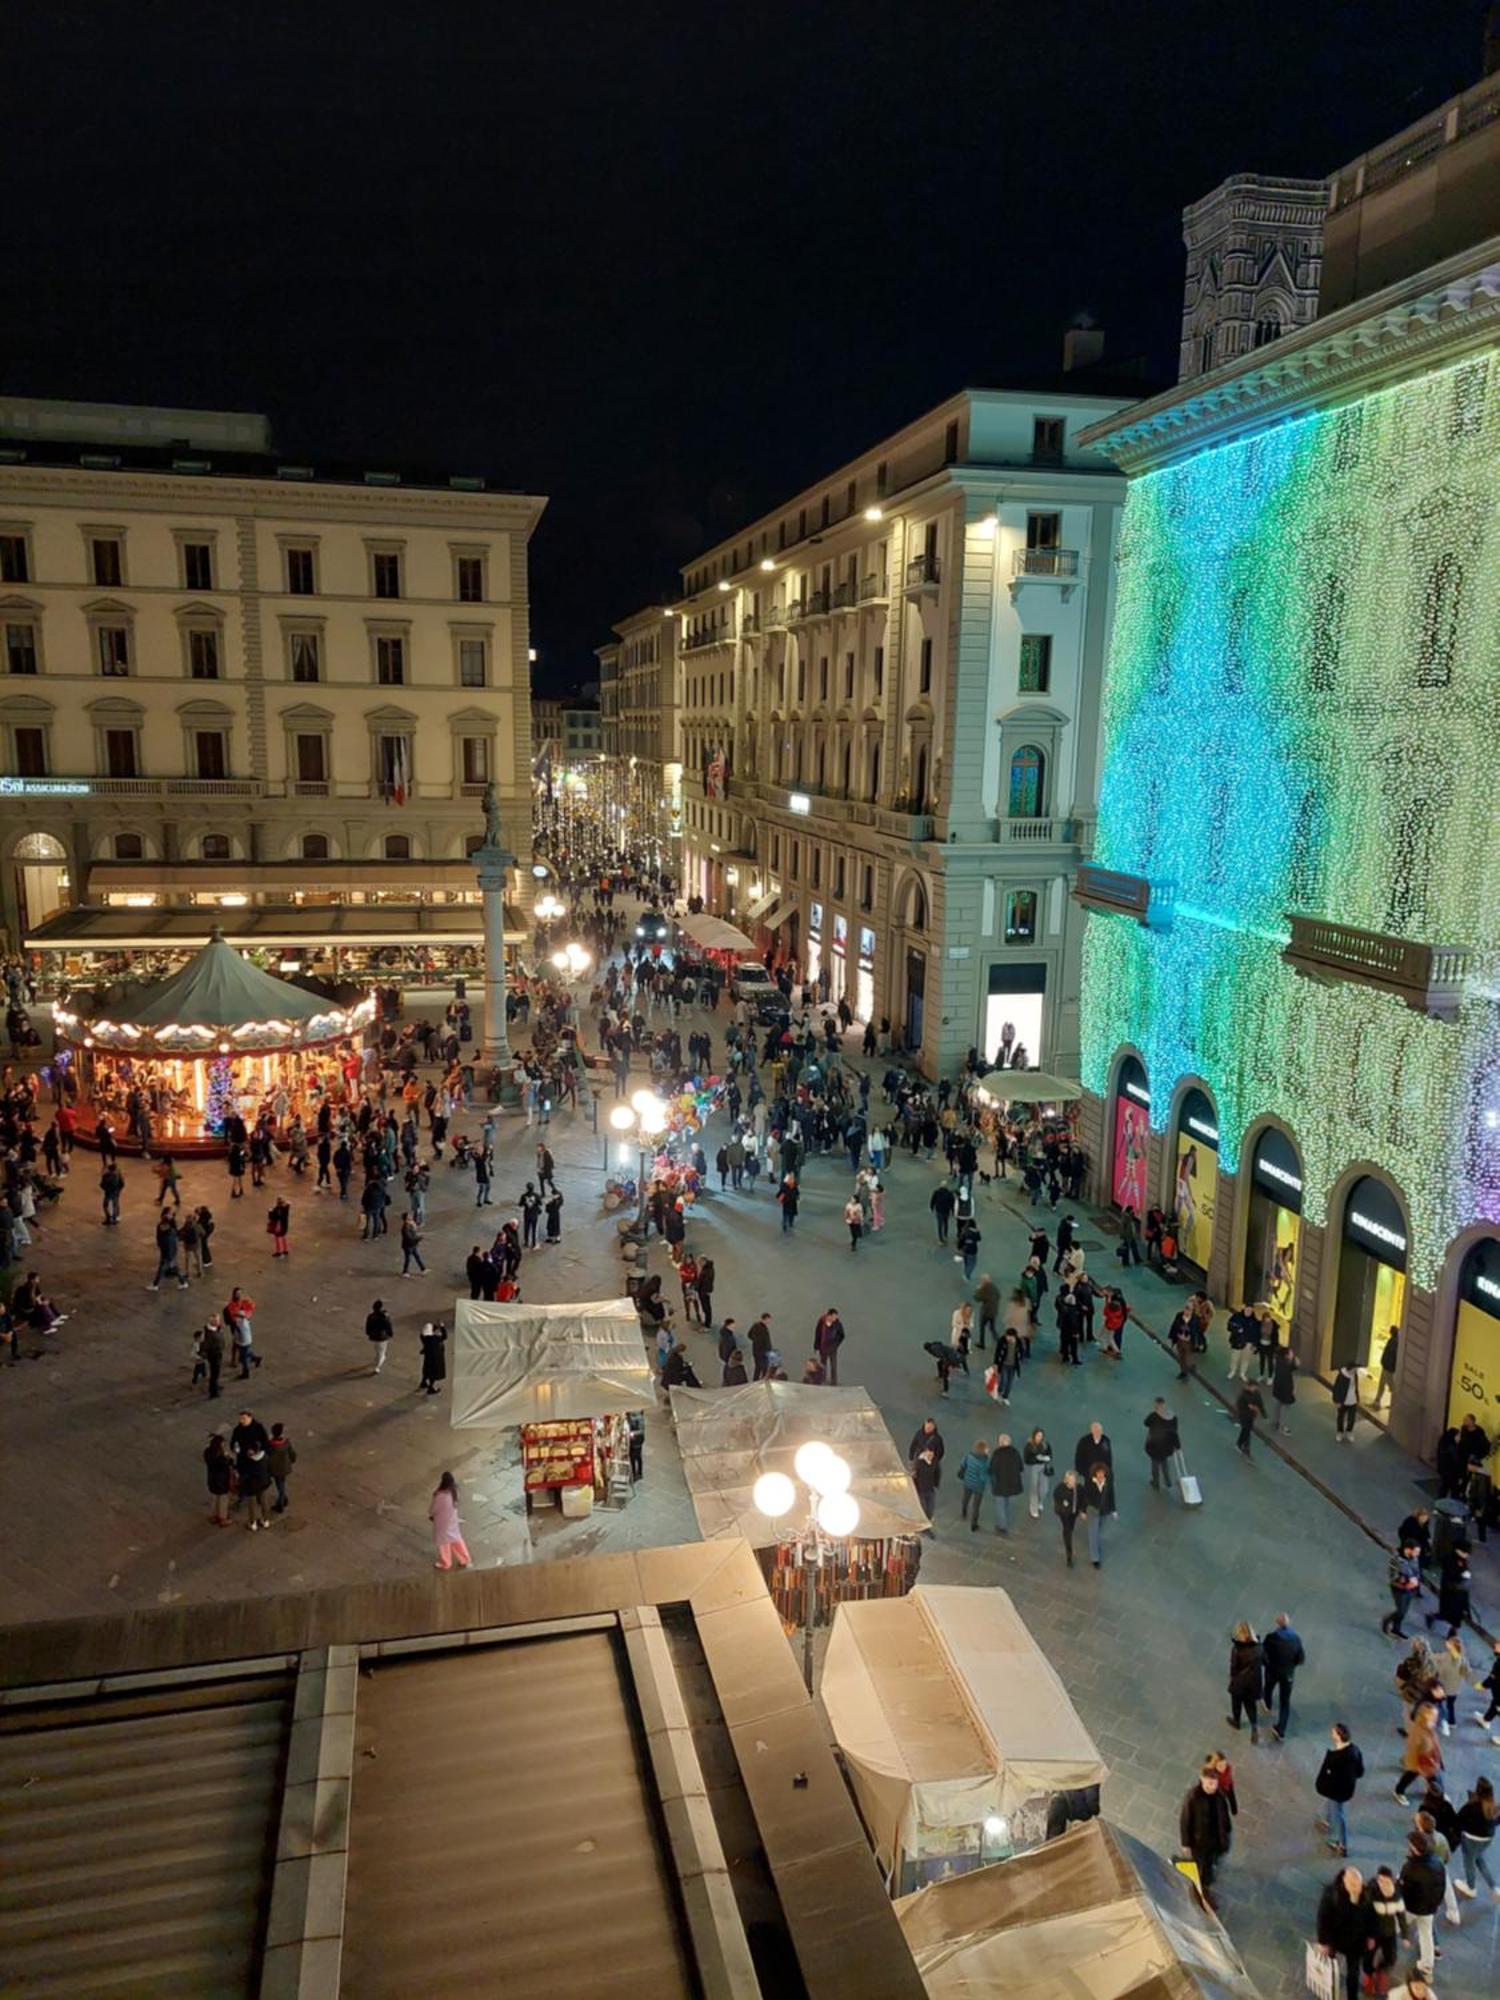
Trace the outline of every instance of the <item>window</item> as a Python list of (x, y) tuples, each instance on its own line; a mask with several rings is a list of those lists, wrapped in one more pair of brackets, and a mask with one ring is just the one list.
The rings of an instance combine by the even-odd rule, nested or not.
[(1021, 637), (1019, 676), (1019, 691), (1025, 693), (1046, 693), (1050, 687), (1051, 635), (1027, 634)]
[(1342, 577), (1337, 571), (1327, 571), (1318, 584), (1312, 611), (1309, 652), (1309, 679), (1311, 687), (1320, 692), (1327, 693), (1336, 690), (1345, 625), (1347, 603), (1346, 588)]
[(933, 643), (931, 637), (922, 637), (920, 648), (919, 671), (919, 692), (924, 694), (930, 692), (932, 681), (932, 667)]
[(398, 635), (378, 634), (375, 639), (376, 661), (376, 676), (378, 684), (389, 686), (403, 685), (405, 681), (404, 638)]
[(485, 594), (484, 558), (476, 555), (461, 555), (455, 558), (455, 595), (460, 602), (483, 602)]
[(293, 738), (295, 754), (296, 780), (300, 783), (323, 784), (327, 779), (327, 761), (326, 738), (322, 733), (297, 733)]
[(117, 833), (113, 838), (113, 856), (118, 861), (139, 861), (144, 859), (144, 844), (142, 836), (137, 833)]
[(807, 512), (806, 507), (799, 508), (797, 535), (799, 541), (805, 539), (807, 534)]
[(381, 734), (375, 738), (374, 746), (377, 787), (381, 797), (403, 805), (412, 792), (410, 738), (399, 734)]
[(875, 646), (873, 660), (873, 672), (874, 694), (876, 700), (882, 699), (883, 693), (884, 665), (884, 646)]
[(481, 833), (472, 833), (465, 836), (464, 845), (464, 853), (466, 858), (474, 856), (480, 849), (486, 845), (486, 836)]
[(874, 907), (874, 869), (872, 864), (865, 864), (862, 869), (860, 900), (860, 908), (866, 912)]
[(881, 747), (877, 741), (872, 748), (870, 764), (871, 775), (870, 784), (870, 796), (872, 803), (879, 801), (881, 782)]
[(1053, 464), (1061, 462), (1063, 454), (1065, 430), (1064, 420), (1060, 418), (1046, 417), (1033, 419), (1032, 457), (1035, 462)]
[(1028, 550), (1052, 550), (1061, 547), (1061, 514), (1056, 512), (1032, 513), (1027, 515), (1027, 538), (1026, 545)]
[(948, 422), (945, 432), (944, 447), (944, 464), (956, 463), (959, 453), (959, 433), (960, 427), (957, 419)]
[(799, 704), (805, 703), (806, 694), (806, 661), (800, 658), (797, 664), (796, 691), (796, 698)]
[(316, 594), (315, 551), (312, 546), (291, 545), (285, 548), (286, 576), (288, 594), (301, 595)]
[(487, 644), (483, 638), (463, 638), (458, 642), (459, 685), (469, 688), (484, 688), (487, 684)]
[(219, 634), (215, 628), (193, 628), (188, 631), (188, 644), (190, 677), (196, 680), (217, 680), (219, 676)]
[(29, 553), (27, 537), (23, 533), (5, 532), (0, 534), (0, 583), (24, 583), (29, 581)]
[(1042, 817), (1044, 804), (1045, 758), (1043, 751), (1037, 745), (1027, 744), (1019, 747), (1011, 757), (1009, 783), (1008, 817), (1012, 819), (1033, 819)]
[(384, 858), (389, 861), (403, 861), (412, 859), (410, 836), (403, 834), (389, 834), (384, 837), (383, 848)]
[(200, 780), (214, 780), (227, 778), (228, 772), (227, 738), (224, 731), (209, 729), (193, 731), (194, 770), (193, 775)]
[(231, 860), (231, 848), (228, 836), (220, 834), (204, 834), (201, 840), (200, 849), (202, 860), (225, 862)]
[(829, 663), (826, 656), (820, 659), (819, 668), (819, 700), (826, 702), (828, 695)]
[(822, 884), (822, 852), (821, 848), (814, 847), (811, 852), (811, 878), (813, 887), (820, 888)]
[(105, 775), (112, 778), (133, 778), (139, 776), (136, 729), (128, 728), (108, 728), (103, 731), (105, 759)]
[(1211, 330), (1201, 334), (1199, 346), (1199, 362), (1200, 372), (1210, 372), (1214, 365), (1214, 334)]
[(854, 688), (855, 666), (855, 654), (851, 651), (845, 654), (843, 693), (845, 701), (852, 699)]
[(23, 777), (43, 777), (47, 775), (46, 732), (44, 728), (35, 726), (16, 726), (12, 732), (16, 775)]
[(1007, 943), (1034, 943), (1036, 937), (1038, 898), (1036, 892), (1031, 890), (1014, 890), (1006, 895), (1004, 936)]
[(309, 684), (321, 681), (321, 646), (320, 635), (314, 632), (293, 632), (289, 638), (290, 675), (293, 682)]
[(320, 833), (305, 833), (301, 836), (300, 851), (302, 859), (312, 861), (326, 861), (330, 855), (329, 837)]
[(800, 871), (800, 842), (793, 840), (790, 846), (790, 855), (788, 872), (791, 878), (797, 879)]
[(129, 675), (129, 636), (127, 627), (110, 625), (97, 627), (97, 642), (100, 674), (109, 677), (123, 677)]
[(876, 469), (876, 492), (878, 496), (883, 496), (887, 493), (888, 475), (888, 465), (886, 461), (880, 461)]
[(1284, 330), (1280, 317), (1274, 314), (1266, 314), (1257, 319), (1254, 331), (1254, 346), (1258, 349), (1270, 344), (1280, 337)]
[(401, 559), (399, 553), (394, 551), (375, 551), (372, 556), (373, 596), (382, 599), (398, 599), (402, 596), (401, 581)]
[(117, 537), (92, 537), (90, 542), (92, 579), (95, 585), (106, 587), (120, 587), (123, 579), (122, 545)]
[(197, 591), (210, 591), (214, 588), (212, 544), (204, 542), (184, 542), (181, 546), (185, 589)]
[(1430, 569), (1421, 606), (1416, 681), (1417, 686), (1426, 690), (1450, 686), (1458, 639), (1464, 581), (1464, 571), (1457, 556), (1450, 549), (1439, 556)]
[(830, 524), (831, 512), (831, 500), (829, 495), (825, 494), (821, 501), (821, 525), (826, 527)]
[(846, 864), (845, 857), (841, 854), (835, 858), (833, 869), (833, 895), (836, 900), (842, 901), (845, 895), (846, 873)]
[(5, 654), (7, 670), (10, 674), (35, 675), (39, 671), (36, 626), (29, 620), (12, 620), (5, 624)]
[(462, 782), (466, 785), (483, 785), (488, 783), (490, 775), (490, 738), (483, 736), (461, 738), (461, 756)]
[(856, 509), (857, 493), (856, 482), (852, 479), (847, 483), (845, 499), (845, 515), (852, 515)]

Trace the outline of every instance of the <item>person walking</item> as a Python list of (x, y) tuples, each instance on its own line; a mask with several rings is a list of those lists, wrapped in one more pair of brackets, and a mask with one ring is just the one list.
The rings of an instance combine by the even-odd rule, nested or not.
[(273, 1248), (273, 1259), (288, 1256), (287, 1239), (290, 1215), (289, 1202), (279, 1197), (269, 1210), (267, 1217), (267, 1233), (271, 1236)]
[(271, 1524), (266, 1497), (271, 1481), (271, 1473), (265, 1443), (256, 1438), (240, 1460), (238, 1470), (240, 1497), (248, 1502), (250, 1516), (249, 1527), (252, 1532)]
[(1251, 1444), (1257, 1419), (1266, 1416), (1265, 1403), (1256, 1384), (1247, 1380), (1241, 1386), (1234, 1405), (1234, 1415), (1239, 1428), (1236, 1444), (1237, 1451), (1248, 1460), (1251, 1456)]
[(857, 1252), (864, 1228), (864, 1209), (857, 1196), (851, 1196), (844, 1206), (843, 1218), (849, 1232), (851, 1253)]
[(1009, 1536), (1009, 1504), (1023, 1492), (1024, 1478), (1022, 1453), (1014, 1446), (1008, 1433), (1001, 1433), (997, 1438), (995, 1450), (989, 1455), (988, 1467), (989, 1485), (994, 1501), (996, 1534)]
[(983, 1274), (975, 1290), (974, 1302), (978, 1309), (978, 1334), (977, 1347), (982, 1351), (986, 1348), (986, 1334), (998, 1341), (997, 1328), (1000, 1304), (999, 1288), (989, 1274)]
[(119, 1205), (125, 1182), (117, 1164), (112, 1159), (104, 1168), (99, 1178), (99, 1184), (102, 1200), (102, 1226), (118, 1226), (120, 1220)]
[(957, 1261), (961, 1261), (965, 1282), (972, 1283), (982, 1239), (977, 1224), (971, 1216), (959, 1223), (956, 1235)]
[(1390, 1972), (1396, 1961), (1399, 1939), (1406, 1934), (1406, 1913), (1394, 1871), (1383, 1863), (1365, 1885), (1362, 1900), (1367, 1912), (1369, 1931), (1366, 1944), (1362, 1990), (1375, 1995), (1389, 1992)]
[(1042, 1428), (1037, 1426), (1025, 1442), (1022, 1455), (1029, 1514), (1032, 1519), (1041, 1518), (1043, 1500), (1053, 1472), (1053, 1457), (1051, 1447)]
[(932, 1192), (929, 1202), (929, 1208), (934, 1217), (938, 1243), (945, 1245), (948, 1241), (951, 1222), (956, 1204), (956, 1195), (947, 1182), (942, 1182)]
[(1264, 1669), (1263, 1699), (1268, 1715), (1275, 1705), (1278, 1709), (1277, 1720), (1271, 1727), (1277, 1742), (1284, 1741), (1288, 1728), (1295, 1671), (1305, 1663), (1305, 1649), (1286, 1612), (1279, 1612), (1263, 1643)]
[(1354, 1743), (1347, 1723), (1335, 1722), (1330, 1730), (1330, 1747), (1325, 1753), (1315, 1780), (1315, 1791), (1326, 1803), (1327, 1816), (1317, 1821), (1318, 1828), (1328, 1834), (1326, 1845), (1341, 1857), (1347, 1855), (1349, 1843), (1347, 1809), (1354, 1799), (1358, 1784), (1366, 1771), (1362, 1754)]
[(1074, 1468), (1083, 1484), (1088, 1483), (1096, 1466), (1103, 1467), (1111, 1492), (1111, 1511), (1113, 1511), (1113, 1477), (1112, 1444), (1098, 1420), (1094, 1420), (1075, 1445)]
[(451, 1471), (444, 1471), (433, 1494), (429, 1510), (429, 1519), (432, 1524), (435, 1555), (434, 1568), (446, 1571), (450, 1569), (455, 1557), (461, 1570), (471, 1566), (471, 1557), (462, 1535), (459, 1511), (459, 1488)]
[(1469, 1543), (1461, 1537), (1450, 1545), (1443, 1555), (1439, 1577), (1437, 1609), (1424, 1615), (1429, 1630), (1437, 1623), (1448, 1623), (1450, 1636), (1458, 1632), (1469, 1615), (1471, 1581)]
[(1415, 1829), (1408, 1834), (1406, 1855), (1397, 1884), (1402, 1902), (1416, 1936), (1416, 1968), (1426, 1978), (1433, 1977), (1437, 1952), (1433, 1920), (1444, 1903), (1446, 1892), (1446, 1871), (1429, 1838)]
[(1381, 1630), (1392, 1638), (1405, 1639), (1404, 1621), (1422, 1586), (1419, 1552), (1416, 1543), (1408, 1542), (1402, 1545), (1390, 1559), (1388, 1565), (1388, 1585), (1393, 1608), (1381, 1621)]
[(481, 1145), (473, 1154), (476, 1193), (475, 1198), (475, 1208), (492, 1204), (491, 1188), (493, 1173), (493, 1149), (487, 1145)]
[(1419, 1703), (1406, 1731), (1401, 1774), (1393, 1790), (1393, 1796), (1399, 1801), (1404, 1801), (1407, 1792), (1420, 1776), (1424, 1781), (1441, 1773), (1443, 1766), (1442, 1751), (1436, 1727), (1438, 1712), (1435, 1703), (1424, 1701)]
[(298, 1456), (296, 1450), (282, 1422), (272, 1424), (266, 1451), (266, 1458), (271, 1479), (275, 1486), (277, 1496), (273, 1510), (278, 1513), (286, 1512), (289, 1504), (287, 1496), (287, 1480)]
[(920, 1425), (911, 1442), (908, 1457), (913, 1482), (927, 1519), (932, 1520), (938, 1491), (941, 1481), (945, 1444), (934, 1418), (928, 1417)]
[(1480, 1776), (1457, 1814), (1457, 1829), (1461, 1837), (1461, 1856), (1465, 1880), (1454, 1885), (1459, 1895), (1471, 1900), (1476, 1896), (1475, 1876), (1480, 1874), (1489, 1887), (1492, 1899), (1500, 1903), (1500, 1889), (1491, 1870), (1489, 1858), (1500, 1813), (1491, 1780)]
[(155, 1227), (155, 1238), (157, 1253), (157, 1265), (155, 1274), (147, 1289), (153, 1292), (159, 1291), (162, 1278), (168, 1276), (176, 1279), (179, 1290), (188, 1290), (188, 1284), (179, 1264), (179, 1236), (175, 1219), (175, 1210), (161, 1212)]
[(814, 1326), (813, 1351), (825, 1366), (827, 1384), (838, 1387), (838, 1365), (839, 1351), (845, 1339), (845, 1329), (837, 1309), (828, 1307)]
[(394, 1336), (393, 1324), (382, 1300), (378, 1298), (374, 1302), (365, 1322), (365, 1337), (375, 1348), (375, 1359), (372, 1373), (377, 1375), (383, 1370), (389, 1344)]
[(220, 1376), (225, 1355), (225, 1346), (222, 1322), (218, 1314), (211, 1314), (202, 1329), (200, 1350), (207, 1377), (207, 1395), (211, 1400), (221, 1395)]
[(1342, 1443), (1349, 1442), (1355, 1424), (1359, 1403), (1358, 1372), (1353, 1363), (1346, 1363), (1339, 1367), (1335, 1374), (1331, 1392), (1336, 1414), (1336, 1440)]
[(1391, 1326), (1382, 1348), (1379, 1366), (1379, 1378), (1373, 1408), (1375, 1413), (1379, 1413), (1383, 1405), (1393, 1402), (1394, 1388), (1398, 1368), (1400, 1333), (1399, 1326)]
[(440, 1393), (439, 1386), (446, 1376), (445, 1349), (447, 1334), (445, 1326), (440, 1321), (427, 1321), (420, 1334), (421, 1364), (420, 1390), (432, 1396)]
[(421, 1271), (425, 1272), (427, 1267), (422, 1261), (422, 1232), (417, 1226), (417, 1220), (409, 1208), (401, 1219), (401, 1276), (409, 1279), (413, 1263)]
[(783, 1178), (777, 1197), (781, 1210), (781, 1225), (783, 1233), (793, 1233), (800, 1204), (800, 1194), (795, 1174), (789, 1172)]
[(969, 1522), (971, 1531), (978, 1532), (983, 1498), (988, 1487), (990, 1454), (987, 1441), (982, 1438), (975, 1441), (973, 1448), (965, 1454), (960, 1466), (961, 1498), (961, 1519)]
[(1263, 1672), (1264, 1658), (1262, 1646), (1248, 1623), (1241, 1621), (1234, 1629), (1230, 1654), (1228, 1687), (1231, 1703), (1231, 1713), (1226, 1719), (1231, 1727), (1238, 1731), (1242, 1726), (1242, 1717), (1248, 1717), (1251, 1727), (1251, 1744), (1259, 1743), (1258, 1710), (1263, 1691)]
[(1143, 1421), (1146, 1434), (1144, 1447), (1151, 1467), (1150, 1482), (1153, 1490), (1161, 1490), (1162, 1486), (1170, 1493), (1172, 1485), (1170, 1469), (1172, 1460), (1181, 1450), (1178, 1421), (1169, 1410), (1164, 1398), (1157, 1397), (1154, 1401), (1152, 1410)]
[(1086, 1511), (1085, 1497), (1075, 1470), (1068, 1468), (1053, 1495), (1053, 1506), (1061, 1527), (1067, 1567), (1074, 1567), (1074, 1534), (1079, 1516)]
[(203, 1455), (206, 1472), (207, 1489), (211, 1497), (210, 1521), (217, 1526), (228, 1525), (233, 1469), (233, 1461), (222, 1432), (216, 1430), (210, 1434)]
[(248, 1379), (252, 1367), (258, 1368), (262, 1363), (262, 1358), (254, 1349), (253, 1317), (255, 1308), (254, 1301), (246, 1296), (239, 1286), (234, 1286), (223, 1308), (223, 1318), (231, 1337), (233, 1353), (240, 1366), (240, 1380)]
[(1365, 1951), (1370, 1934), (1369, 1912), (1364, 1900), (1364, 1880), (1358, 1869), (1346, 1865), (1324, 1889), (1317, 1908), (1315, 1934), (1318, 1949), (1324, 1956), (1340, 1960), (1344, 1969), (1344, 1991), (1349, 2000), (1360, 1994)]
[(1231, 1849), (1232, 1825), (1228, 1801), (1221, 1792), (1218, 1770), (1205, 1764), (1196, 1782), (1183, 1799), (1179, 1814), (1179, 1835), (1181, 1844), (1191, 1857), (1197, 1870), (1200, 1891), (1211, 1909), (1218, 1908), (1213, 1886), (1218, 1867)]
[(1104, 1519), (1115, 1514), (1107, 1466), (1101, 1461), (1095, 1462), (1085, 1484), (1085, 1500), (1088, 1517), (1087, 1524), (1089, 1549), (1092, 1566), (1098, 1569), (1102, 1566), (1103, 1532)]

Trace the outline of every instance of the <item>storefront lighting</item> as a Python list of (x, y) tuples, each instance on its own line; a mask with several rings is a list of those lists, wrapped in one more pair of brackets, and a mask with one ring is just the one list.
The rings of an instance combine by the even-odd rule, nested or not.
[(1218, 1129), (1196, 1117), (1190, 1115), (1185, 1121), (1187, 1128), (1207, 1143), (1216, 1146), (1219, 1138)]
[(1404, 1253), (1407, 1248), (1406, 1236), (1351, 1208), (1347, 1216), (1347, 1224), (1400, 1253)]
[(773, 559), (769, 557), (765, 557), (761, 559), (759, 567), (764, 572), (774, 572), (776, 565)]
[(806, 815), (810, 814), (811, 805), (810, 796), (794, 792), (789, 794), (787, 802), (787, 810), (800, 815)]
[(1300, 1194), (1303, 1186), (1301, 1177), (1261, 1156), (1256, 1159), (1255, 1168), (1256, 1172), (1286, 1187), (1292, 1192)]
[(1475, 1288), (1487, 1297), (1500, 1301), (1500, 1282), (1481, 1274), (1476, 1276), (1474, 1280)]
[(248, 895), (242, 892), (229, 892), (219, 895), (218, 900), (221, 907), (229, 908), (246, 906), (249, 901)]

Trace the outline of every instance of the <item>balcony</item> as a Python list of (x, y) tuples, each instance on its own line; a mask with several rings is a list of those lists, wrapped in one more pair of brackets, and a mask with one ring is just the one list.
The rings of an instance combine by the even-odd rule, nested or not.
[(786, 621), (786, 613), (781, 605), (773, 605), (766, 614), (766, 626), (768, 631), (782, 628)]
[(830, 610), (830, 593), (826, 590), (815, 590), (809, 596), (806, 603), (806, 615), (810, 618), (826, 616)]
[(261, 796), (265, 788), (259, 779), (175, 777), (170, 778), (52, 775), (43, 777), (9, 778), (0, 782), (0, 796), (110, 796), (144, 798), (252, 798)]
[(807, 605), (805, 600), (797, 599), (788, 603), (785, 614), (786, 622), (789, 626), (799, 623), (807, 613)]
[(858, 603), (858, 586), (850, 580), (836, 585), (832, 595), (832, 604), (835, 611), (852, 608)]
[(1412, 1009), (1438, 1019), (1453, 1020), (1473, 981), (1492, 975), (1494, 956), (1473, 948), (1425, 944), (1391, 935), (1361, 930), (1324, 919), (1289, 913), (1290, 938), (1282, 953), (1283, 960), (1299, 975), (1324, 981), (1364, 985), (1397, 998)]
[(879, 830), (914, 844), (931, 840), (934, 836), (934, 820), (932, 816), (876, 807), (875, 824)]
[(1061, 587), (1063, 601), (1067, 602), (1081, 580), (1083, 566), (1080, 551), (1060, 548), (1028, 548), (1016, 550), (1013, 556), (1010, 592), (1013, 602), (1022, 585), (1031, 582), (1051, 583)]
[(884, 603), (888, 601), (888, 578), (884, 572), (870, 574), (861, 579), (859, 590), (860, 604)]
[(741, 636), (748, 638), (761, 636), (762, 627), (759, 614), (752, 610), (744, 613), (741, 620)]
[(925, 595), (936, 594), (940, 586), (941, 574), (940, 560), (935, 553), (925, 553), (910, 560), (906, 563), (904, 594), (909, 598), (919, 598)]
[(1048, 845), (1068, 841), (1071, 836), (1067, 830), (1071, 823), (1057, 818), (1001, 818), (998, 823), (998, 836), (1001, 844)]
[(1126, 916), (1143, 925), (1153, 922), (1153, 902), (1160, 910), (1163, 899), (1153, 896), (1153, 886), (1147, 878), (1108, 869), (1087, 863), (1080, 866), (1072, 893), (1075, 900), (1085, 908), (1103, 914)]
[(734, 636), (733, 620), (726, 620), (724, 624), (715, 626), (686, 636), (682, 647), (683, 653), (711, 648), (732, 643)]

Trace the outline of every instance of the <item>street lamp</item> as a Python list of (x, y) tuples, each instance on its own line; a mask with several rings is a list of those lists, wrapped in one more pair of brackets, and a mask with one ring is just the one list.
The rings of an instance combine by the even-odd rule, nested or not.
[(646, 1204), (646, 1163), (654, 1149), (653, 1142), (667, 1126), (667, 1109), (652, 1091), (642, 1089), (635, 1093), (630, 1103), (616, 1105), (609, 1114), (609, 1124), (624, 1140), (630, 1132), (635, 1131), (638, 1155), (638, 1197), (637, 1228), (643, 1228)]
[(593, 964), (592, 956), (586, 948), (577, 942), (571, 941), (551, 956), (551, 963), (570, 981), (575, 981), (583, 977)]
[[(856, 1532), (860, 1518), (860, 1504), (851, 1491), (851, 1467), (825, 1443), (811, 1439), (799, 1447), (793, 1462), (797, 1479), (806, 1490), (807, 1512), (805, 1523), (794, 1538), (803, 1574), (803, 1672), (808, 1691), (813, 1691), (813, 1632), (815, 1609), (815, 1577), (824, 1559), (831, 1555), (831, 1543), (845, 1540)], [(797, 1484), (783, 1472), (767, 1472), (756, 1481), (752, 1495), (757, 1511), (776, 1522), (790, 1513), (797, 1500)]]

